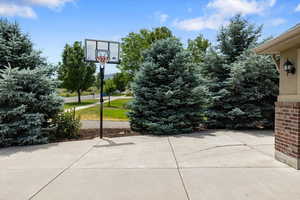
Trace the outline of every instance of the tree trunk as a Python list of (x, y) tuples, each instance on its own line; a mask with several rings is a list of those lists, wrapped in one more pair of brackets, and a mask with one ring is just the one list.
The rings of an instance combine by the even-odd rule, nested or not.
[(108, 106), (110, 107), (111, 106), (110, 103), (110, 95), (107, 97), (109, 97)]
[(78, 98), (78, 104), (82, 103), (81, 102), (81, 91), (79, 90), (77, 90)]

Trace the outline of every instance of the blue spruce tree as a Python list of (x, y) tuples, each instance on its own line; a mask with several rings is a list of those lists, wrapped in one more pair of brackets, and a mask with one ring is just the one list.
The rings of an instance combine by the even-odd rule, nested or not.
[[(232, 64), (237, 61), (244, 51), (249, 49), (255, 46), (261, 33), (261, 27), (256, 27), (255, 25), (251, 24), (240, 15), (237, 15), (231, 19), (229, 24), (221, 28), (217, 36), (217, 40), (218, 44), (215, 48), (211, 48), (207, 53), (201, 66), (201, 74), (207, 81), (207, 86), (212, 96), (212, 101), (206, 113), (208, 119), (205, 124), (210, 128), (222, 128), (235, 127), (233, 123), (237, 123), (238, 117), (233, 121), (229, 114), (234, 108), (236, 103), (239, 104), (242, 102), (231, 101), (237, 96), (233, 96), (232, 89), (232, 85), (229, 80), (231, 73)], [(252, 87), (251, 85), (247, 85), (248, 87)]]
[(207, 90), (201, 85), (201, 81), (194, 72), (196, 67), (191, 62), (191, 56), (187, 51), (183, 49), (182, 45), (176, 38), (170, 38), (155, 42), (144, 54), (144, 61), (132, 85), (133, 92), (135, 98), (131, 105), (132, 111), (129, 113), (130, 123), (133, 130), (145, 133), (162, 135), (171, 134), (176, 134), (192, 132), (204, 119), (202, 110), (207, 104)]
[(41, 52), (33, 49), (33, 44), (28, 35), (22, 32), (18, 23), (12, 23), (5, 19), (0, 19), (0, 69), (4, 69), (6, 66), (10, 66), (13, 68), (21, 68), (23, 69), (28, 68), (33, 69), (37, 67), (42, 65), (46, 66), (46, 60), (41, 57)]
[(46, 67), (38, 67), (32, 70), (28, 69), (8, 68), (0, 70), (1, 75), (0, 80), (0, 147), (3, 147), (17, 145), (22, 145), (46, 143), (48, 142), (48, 137), (47, 133), (42, 131), (43, 128), (49, 128), (50, 124), (48, 120), (53, 118), (58, 112), (62, 110), (62, 105), (63, 101), (61, 97), (58, 96), (56, 92), (57, 82), (53, 77), (54, 68)]
[(230, 86), (230, 95), (227, 100), (232, 105), (231, 109), (228, 113), (229, 122), (226, 127), (229, 128), (239, 129), (267, 128), (272, 128), (274, 125), (274, 118), (275, 112), (274, 103), (277, 99), (279, 88), (278, 89), (279, 82), (278, 73), (271, 57), (267, 55), (256, 55), (253, 51), (249, 50), (243, 53), (236, 62), (233, 63), (231, 67), (230, 77), (227, 82)]
[(250, 50), (257, 45), (257, 41), (261, 34), (261, 27), (257, 27), (253, 24), (251, 24), (239, 14), (231, 19), (230, 23), (226, 26), (221, 28), (217, 37), (218, 44), (215, 48), (211, 48), (205, 55), (204, 61), (201, 65), (200, 70), (203, 77), (207, 80), (206, 84), (212, 96), (212, 101), (206, 112), (207, 119), (206, 124), (209, 128), (229, 128), (234, 129), (265, 128), (272, 127), (274, 123), (274, 104), (278, 91), (278, 75), (274, 64), (270, 56), (261, 56), (257, 55)]

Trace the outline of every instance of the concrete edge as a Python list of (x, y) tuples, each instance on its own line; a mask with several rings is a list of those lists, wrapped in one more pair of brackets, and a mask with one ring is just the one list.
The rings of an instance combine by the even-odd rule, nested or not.
[(275, 159), (277, 159), (277, 160), (286, 164), (298, 170), (300, 170), (300, 159), (294, 158), (283, 153), (279, 151), (275, 150)]

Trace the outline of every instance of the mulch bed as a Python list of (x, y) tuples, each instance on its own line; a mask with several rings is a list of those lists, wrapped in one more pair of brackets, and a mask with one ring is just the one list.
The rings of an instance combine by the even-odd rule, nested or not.
[[(110, 138), (121, 137), (130, 136), (134, 136), (143, 135), (140, 133), (132, 131), (130, 128), (104, 128), (103, 131), (103, 137)], [(70, 139), (65, 138), (63, 139), (58, 139), (51, 142), (59, 142), (76, 141), (92, 139), (96, 138), (100, 136), (99, 129), (81, 129), (79, 132), (79, 133), (78, 137)], [(198, 127), (200, 128), (193, 130), (195, 131), (199, 131), (208, 130), (202, 127)]]
[[(141, 134), (138, 133), (133, 131), (129, 128), (104, 128), (103, 131), (103, 136), (105, 137), (112, 138), (117, 137), (132, 136), (136, 136)], [(80, 138), (85, 139), (92, 139), (96, 137), (99, 137), (99, 129), (81, 129), (79, 133)]]
[[(104, 128), (103, 131), (103, 136), (109, 138), (119, 137), (130, 136), (136, 136), (141, 135), (140, 133), (132, 131), (130, 128)], [(62, 139), (58, 139), (51, 142), (61, 142), (76, 141), (92, 139), (99, 137), (99, 129), (81, 129), (77, 138), (68, 139), (66, 138)]]

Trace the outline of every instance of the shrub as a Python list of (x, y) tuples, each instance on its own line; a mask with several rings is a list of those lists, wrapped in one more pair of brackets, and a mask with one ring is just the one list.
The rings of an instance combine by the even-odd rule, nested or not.
[(58, 84), (53, 77), (54, 68), (48, 67), (39, 68), (39, 67), (32, 70), (26, 69), (19, 70), (18, 68), (6, 68), (0, 71), (0, 147), (16, 145), (39, 144), (48, 142), (48, 135), (44, 132), (42, 130), (50, 126), (49, 120), (62, 110), (63, 99), (57, 95), (56, 88)]
[(135, 131), (154, 134), (177, 134), (191, 132), (197, 127), (204, 118), (202, 114), (202, 110), (207, 103), (207, 91), (201, 85), (200, 78), (194, 73), (195, 67), (191, 62), (191, 57), (189, 53), (183, 49), (182, 44), (177, 40), (173, 38), (159, 41), (153, 44), (151, 48), (146, 52), (144, 58), (145, 62), (142, 64), (141, 69), (135, 78), (132, 88), (135, 97), (131, 104), (130, 108), (133, 109), (129, 113), (131, 128)]
[(53, 123), (56, 127), (56, 132), (55, 130), (54, 135), (51, 135), (51, 140), (64, 139), (69, 139), (78, 138), (79, 131), (81, 126), (80, 119), (78, 118), (76, 118), (75, 113), (71, 112), (65, 112), (59, 114), (53, 119)]

